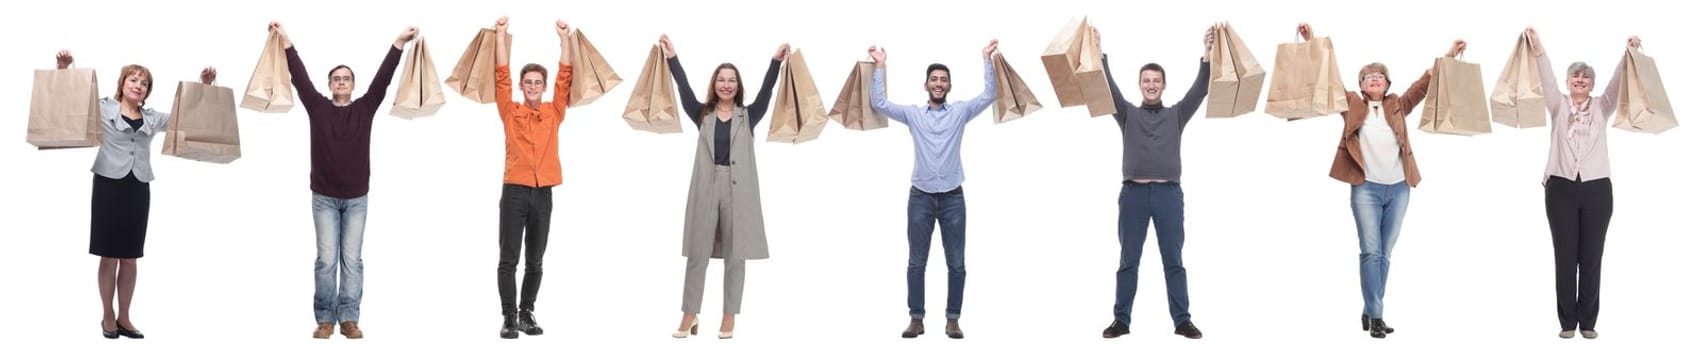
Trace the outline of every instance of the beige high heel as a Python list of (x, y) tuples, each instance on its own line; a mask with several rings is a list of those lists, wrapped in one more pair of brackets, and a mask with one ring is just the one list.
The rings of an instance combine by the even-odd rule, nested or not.
[(696, 335), (698, 332), (698, 321), (694, 319), (691, 324), (690, 328), (683, 330), (678, 330), (672, 334), (672, 338), (685, 338), (691, 335)]

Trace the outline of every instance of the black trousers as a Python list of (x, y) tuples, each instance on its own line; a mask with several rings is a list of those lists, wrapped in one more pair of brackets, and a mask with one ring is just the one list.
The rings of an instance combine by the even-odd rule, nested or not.
[(1600, 287), (1601, 265), (1605, 239), (1613, 209), (1612, 183), (1606, 178), (1581, 182), (1552, 175), (1546, 182), (1545, 195), (1546, 209), (1553, 242), (1556, 272), (1555, 278), (1558, 316), (1563, 330), (1594, 330), (1600, 307)]
[[(551, 187), (537, 188), (504, 183), (500, 201), (499, 234), (500, 255), (497, 271), (498, 287), (504, 313), (514, 313), (518, 309), (533, 310), (543, 274), (542, 267), (545, 250), (547, 244), (553, 203)], [(525, 255), (525, 274), (518, 306), (516, 302), (516, 269), (523, 246)]]

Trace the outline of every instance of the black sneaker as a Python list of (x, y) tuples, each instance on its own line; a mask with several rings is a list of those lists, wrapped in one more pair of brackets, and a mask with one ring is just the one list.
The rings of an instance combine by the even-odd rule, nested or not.
[(504, 339), (514, 339), (518, 337), (517, 320), (517, 315), (512, 312), (504, 312), (504, 321), (499, 336)]
[(532, 311), (525, 309), (519, 311), (517, 322), (515, 328), (519, 331), (527, 335), (532, 336), (543, 335), (543, 330), (538, 324)]
[(1103, 338), (1109, 339), (1118, 337), (1129, 334), (1130, 332), (1129, 326), (1120, 321), (1116, 321), (1114, 320), (1112, 324), (1105, 329), (1102, 333)]
[(1185, 321), (1176, 327), (1174, 334), (1183, 336), (1190, 339), (1199, 339), (1203, 337), (1203, 335), (1199, 329), (1190, 321)]

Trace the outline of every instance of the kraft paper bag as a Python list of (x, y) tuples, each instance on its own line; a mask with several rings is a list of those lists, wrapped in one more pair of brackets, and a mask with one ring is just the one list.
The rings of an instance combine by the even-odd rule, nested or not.
[(795, 48), (784, 61), (778, 84), (778, 93), (775, 97), (767, 141), (797, 144), (817, 139), (828, 122), (827, 113), (813, 79), (809, 72), (801, 50)]
[(1102, 55), (1099, 44), (1093, 37), (1093, 28), (1084, 18), (1072, 18), (1068, 25), (1053, 38), (1041, 58), (1061, 107), (1087, 106), (1090, 115), (1095, 117), (1114, 114), (1116, 107), (1101, 62)]
[(1490, 103), (1492, 122), (1516, 128), (1542, 127), (1546, 125), (1546, 108), (1541, 83), (1541, 78), (1533, 43), (1525, 36), (1521, 34), (1490, 95)]
[(271, 33), (266, 42), (256, 67), (249, 81), (240, 107), (262, 113), (288, 113), (295, 104), (287, 58), (280, 33)]
[(404, 59), (406, 62), (401, 80), (398, 85), (390, 112), (392, 116), (410, 119), (434, 115), (446, 103), (442, 88), (438, 83), (439, 77), (424, 37), (415, 38), (414, 46)]
[(1265, 113), (1291, 121), (1340, 113), (1348, 110), (1346, 90), (1342, 82), (1331, 39), (1327, 37), (1318, 37), (1313, 40), (1279, 44), (1274, 66), (1270, 74), (1271, 82), (1266, 96)]
[(1438, 57), (1431, 70), (1432, 76), (1428, 90), (1420, 123), (1420, 130), (1432, 133), (1468, 136), (1491, 133), (1491, 126), (1487, 98), (1483, 88), (1483, 82), (1480, 64), (1470, 63), (1447, 57)]
[[(569, 97), (570, 102), (569, 107), (581, 106), (589, 104), (613, 89), (624, 80), (618, 76), (599, 50), (595, 48), (580, 30), (575, 28), (571, 34), (572, 74), (572, 79)], [(665, 60), (663, 66), (666, 71)]]
[(672, 89), (672, 75), (660, 45), (652, 45), (642, 71), (634, 85), (622, 117), (634, 130), (663, 134), (682, 132), (679, 107)]
[(1627, 50), (1622, 60), (1624, 68), (1622, 86), (1619, 93), (1619, 101), (1613, 126), (1622, 130), (1645, 133), (1658, 134), (1678, 126), (1677, 120), (1653, 58), (1643, 54), (1640, 50)]
[[(1018, 119), (1040, 110), (1042, 106), (1037, 98), (1024, 81), (1009, 64), (1002, 54), (994, 53), (993, 61), (997, 92), (993, 110), (996, 124)], [(868, 101), (865, 95), (864, 101)]]
[(32, 87), (26, 141), (40, 150), (93, 147), (98, 146), (101, 135), (99, 123), (98, 87), (95, 69), (75, 68), (36, 70)]
[(1216, 40), (1211, 53), (1210, 78), (1206, 103), (1205, 118), (1222, 118), (1238, 116), (1253, 112), (1259, 100), (1266, 75), (1265, 71), (1247, 46), (1229, 24), (1223, 22), (1214, 28)]
[(847, 130), (873, 130), (888, 127), (888, 117), (876, 110), (868, 103), (872, 88), (872, 81), (875, 63), (867, 61), (858, 61), (853, 67), (836, 100), (828, 113), (829, 119), (839, 123)]
[[(495, 103), (498, 98), (513, 98), (509, 96), (495, 96), (496, 34), (494, 29), (485, 28), (480, 30), (467, 47), (444, 83), (458, 94), (481, 104)], [(505, 35), (505, 40), (512, 44), (512, 34)], [(512, 52), (511, 44), (508, 52)]]
[(233, 90), (229, 88), (186, 81), (179, 83), (173, 104), (172, 116), (168, 124), (161, 154), (199, 161), (224, 164), (229, 163), (241, 157), (240, 138)]

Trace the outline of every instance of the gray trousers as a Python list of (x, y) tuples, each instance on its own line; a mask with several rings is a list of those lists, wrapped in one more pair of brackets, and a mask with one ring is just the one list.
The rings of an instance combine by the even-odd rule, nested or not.
[[(686, 313), (697, 314), (701, 311), (709, 257), (690, 257), (687, 262), (682, 311)], [(739, 314), (741, 305), (745, 279), (745, 259), (724, 259), (724, 314)], [(717, 189), (718, 223), (716, 227), (716, 245), (722, 244), (721, 236), (728, 234), (726, 224), (732, 222), (732, 187), (730, 174), (725, 167), (717, 167), (714, 185)]]

